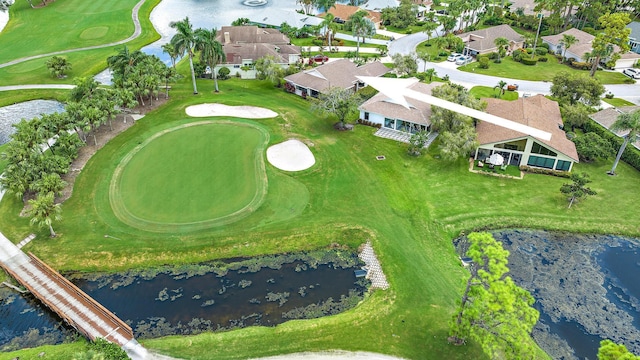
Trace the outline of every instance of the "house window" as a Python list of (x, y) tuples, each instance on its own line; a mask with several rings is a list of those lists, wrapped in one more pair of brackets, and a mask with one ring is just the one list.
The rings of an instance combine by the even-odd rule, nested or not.
[(364, 120), (369, 120), (369, 112), (364, 112)]
[(532, 166), (550, 169), (554, 169), (553, 168), (555, 162), (555, 159), (537, 156), (531, 155), (530, 154), (529, 159), (527, 165)]
[(558, 154), (554, 152), (539, 144), (535, 142), (534, 141), (531, 151), (531, 153), (539, 154), (544, 155), (553, 156), (554, 158)]
[(572, 162), (568, 161), (558, 160), (558, 161), (555, 168), (557, 170), (563, 171), (567, 171), (570, 169), (571, 163)]
[(386, 128), (394, 129), (395, 127), (395, 121), (394, 119), (386, 118), (385, 117), (384, 126)]

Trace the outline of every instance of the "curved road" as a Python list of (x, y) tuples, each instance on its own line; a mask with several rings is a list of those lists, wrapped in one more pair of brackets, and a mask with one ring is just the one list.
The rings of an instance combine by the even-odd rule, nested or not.
[[(467, 87), (478, 85), (493, 87), (501, 80), (511, 84), (519, 84), (519, 92), (526, 92), (534, 94), (549, 94), (551, 83), (547, 82), (512, 79), (459, 71), (453, 63), (449, 62), (436, 63), (430, 62), (426, 63), (427, 68), (434, 68), (440, 78), (448, 74), (450, 80)], [(389, 50), (389, 54), (407, 54), (414, 53), (418, 44), (428, 39), (425, 33), (417, 33), (402, 37), (390, 43)], [(605, 85), (606, 91), (613, 93), (616, 96), (640, 105), (640, 84), (616, 84), (614, 85)], [(418, 60), (419, 69), (423, 69), (425, 65), (423, 61)]]
[(142, 31), (138, 15), (140, 7), (144, 4), (145, 0), (140, 0), (134, 7), (132, 13), (132, 18), (134, 25), (134, 33), (129, 37), (123, 40), (115, 42), (105, 44), (86, 47), (64, 50), (50, 53), (31, 56), (18, 59), (10, 61), (6, 63), (0, 64), (0, 68), (2, 68), (13, 65), (21, 63), (26, 61), (57, 55), (78, 51), (90, 50), (95, 49), (103, 48), (126, 43), (135, 39), (140, 36)]

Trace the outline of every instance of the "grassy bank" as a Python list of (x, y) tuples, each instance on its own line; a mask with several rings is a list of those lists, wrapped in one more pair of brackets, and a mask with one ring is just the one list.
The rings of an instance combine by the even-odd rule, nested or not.
[[(171, 263), (191, 263), (219, 258), (277, 253), (322, 248), (336, 242), (355, 248), (366, 240), (372, 241), (391, 286), (390, 290), (374, 292), (358, 307), (343, 314), (314, 320), (292, 321), (273, 328), (255, 327), (229, 332), (143, 340), (145, 346), (178, 357), (196, 359), (236, 359), (308, 350), (338, 349), (376, 351), (412, 359), (483, 359), (479, 349), (472, 344), (458, 348), (447, 343), (447, 323), (461, 292), (465, 275), (450, 241), (462, 232), (480, 229), (523, 227), (585, 232), (640, 235), (636, 193), (640, 193), (640, 174), (622, 162), (615, 177), (605, 175), (611, 163), (577, 164), (573, 171), (589, 173), (598, 194), (568, 209), (566, 198), (558, 191), (565, 179), (528, 173), (522, 181), (469, 173), (467, 160), (450, 163), (439, 160), (435, 143), (427, 155), (418, 158), (407, 156), (405, 144), (373, 137), (374, 128), (357, 125), (354, 131), (338, 132), (331, 128), (336, 119), (323, 119), (310, 112), (308, 102), (258, 81), (227, 80), (220, 83), (221, 93), (213, 94), (211, 81), (200, 80), (201, 95), (191, 96), (189, 80), (185, 78), (173, 88), (170, 101), (162, 108), (152, 112), (96, 154), (79, 176), (72, 198), (63, 205), (63, 222), (55, 225), (62, 236), (49, 240), (46, 230), (37, 231), (38, 237), (26, 248), (56, 268), (66, 270), (115, 270)], [(313, 144), (316, 166), (299, 173), (286, 173), (267, 166), (269, 185), (266, 201), (252, 215), (224, 227), (194, 232), (155, 234), (128, 227), (115, 219), (108, 203), (108, 183), (114, 168), (131, 147), (157, 131), (185, 121), (185, 106), (204, 102), (220, 102), (231, 105), (256, 105), (272, 109), (280, 115), (275, 118), (255, 121), (270, 131), (270, 145), (291, 138), (298, 138)], [(11, 195), (0, 203), (0, 229), (16, 242), (35, 230), (26, 220), (17, 216), (21, 206)], [(385, 155), (386, 161), (376, 161), (376, 155)], [(105, 233), (120, 239), (104, 238)]]

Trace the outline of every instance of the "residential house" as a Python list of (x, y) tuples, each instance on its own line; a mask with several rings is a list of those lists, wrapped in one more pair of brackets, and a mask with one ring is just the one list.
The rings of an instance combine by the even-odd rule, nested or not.
[[(549, 44), (549, 48), (551, 52), (561, 53), (564, 51), (562, 43), (563, 35), (572, 35), (579, 41), (568, 48), (564, 57), (571, 58), (577, 61), (585, 61), (585, 54), (592, 51), (592, 43), (595, 37), (595, 36), (578, 29), (572, 28), (561, 33), (542, 37), (543, 42)], [(628, 51), (627, 53), (621, 54), (621, 58), (617, 60), (614, 69), (628, 68), (631, 67), (640, 59), (640, 55)], [(618, 47), (614, 45), (614, 51), (619, 51)]]
[[(382, 93), (378, 93), (359, 107), (360, 115), (360, 119), (379, 125), (383, 128), (410, 133), (415, 133), (421, 131), (431, 131), (431, 104), (419, 101), (412, 98), (405, 99), (409, 105), (409, 108), (397, 103)], [(428, 84), (418, 82), (408, 87), (410, 89), (430, 96), (434, 87), (442, 85), (436, 82)]]
[(561, 128), (563, 124), (558, 103), (541, 95), (510, 101), (491, 98), (484, 99), (487, 103), (486, 112), (490, 114), (514, 121), (552, 134), (551, 139), (547, 141), (493, 124), (481, 121), (476, 126), (479, 145), (474, 158), (478, 160), (485, 160), (493, 154), (498, 153), (504, 157), (506, 164), (519, 166), (524, 165), (554, 170), (571, 171), (573, 164), (578, 162), (578, 155), (574, 143), (568, 139)]
[(640, 22), (636, 21), (634, 21), (627, 25), (627, 28), (631, 29), (631, 32), (629, 36), (629, 40), (630, 50), (635, 53), (640, 54)]
[[(345, 5), (337, 3), (327, 11), (331, 14), (337, 19), (341, 19), (346, 21), (350, 17), (357, 12), (364, 9), (362, 9), (356, 6)], [(368, 13), (367, 18), (371, 20), (374, 24), (376, 28), (379, 28), (382, 20), (381, 13), (377, 11), (367, 10), (363, 10)], [(326, 12), (318, 15), (320, 17), (326, 16)]]
[(502, 37), (507, 38), (509, 41), (508, 52), (522, 47), (524, 42), (524, 37), (513, 30), (509, 25), (504, 24), (496, 26), (464, 33), (457, 35), (459, 37), (464, 41), (468, 54), (475, 56), (475, 55), (496, 52), (498, 49), (495, 43), (495, 39)]
[(309, 70), (305, 70), (285, 77), (286, 87), (289, 91), (303, 97), (310, 96), (316, 97), (321, 93), (332, 87), (339, 87), (356, 91), (366, 85), (357, 79), (356, 76), (368, 76), (377, 77), (385, 74), (391, 70), (378, 61), (359, 66), (347, 59), (337, 59)]
[(289, 38), (276, 29), (264, 28), (260, 28), (256, 26), (224, 26), (217, 32), (217, 40), (222, 43), (224, 52), (226, 56), (226, 63), (217, 65), (216, 71), (223, 67), (229, 68), (231, 76), (239, 75), (243, 78), (248, 79), (252, 79), (256, 78), (256, 72), (254, 68), (254, 64), (258, 59), (268, 55), (275, 57), (278, 63), (284, 68), (296, 63), (300, 62), (300, 48), (290, 44)]
[[(595, 113), (588, 116), (599, 124), (607, 129), (609, 129), (622, 113), (631, 113), (640, 110), (640, 106), (626, 106), (617, 108), (614, 107), (605, 109)], [(619, 131), (614, 134), (622, 137), (626, 136), (630, 131)], [(640, 150), (640, 139), (637, 139), (633, 144), (636, 148)]]

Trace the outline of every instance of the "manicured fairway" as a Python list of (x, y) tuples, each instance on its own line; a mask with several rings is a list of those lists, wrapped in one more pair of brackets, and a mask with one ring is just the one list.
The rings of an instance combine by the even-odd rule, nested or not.
[(266, 192), (267, 182), (262, 155), (269, 135), (255, 126), (239, 123), (205, 121), (178, 126), (159, 132), (135, 148), (124, 158), (111, 181), (110, 202), (116, 216), (124, 222), (137, 228), (161, 232), (178, 227), (184, 230), (205, 228), (234, 220), (255, 210), (262, 201)]

